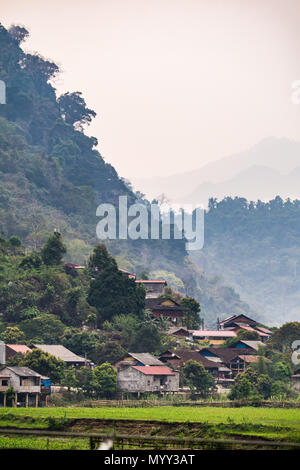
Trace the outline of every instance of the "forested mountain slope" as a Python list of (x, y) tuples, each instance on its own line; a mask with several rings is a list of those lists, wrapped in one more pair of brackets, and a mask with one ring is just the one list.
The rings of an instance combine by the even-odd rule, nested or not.
[[(29, 33), (22, 27), (13, 27), (8, 31), (0, 24), (0, 79), (6, 83), (7, 104), (0, 106), (0, 231), (7, 237), (18, 235), (29, 251), (40, 249), (55, 229), (61, 232), (67, 247), (66, 261), (83, 264), (88, 257), (97, 241), (95, 230), (97, 222), (96, 209), (100, 202), (117, 204), (119, 195), (128, 195), (129, 203), (139, 198), (116, 172), (110, 164), (106, 163), (97, 149), (97, 139), (85, 135), (84, 128), (96, 114), (88, 108), (80, 92), (67, 93), (58, 97), (51, 81), (59, 72), (58, 66), (50, 60), (24, 52), (20, 45)], [(187, 255), (184, 240), (154, 240), (120, 241), (107, 242), (108, 248), (118, 261), (120, 267), (138, 272), (147, 269), (152, 276), (166, 275), (172, 286), (200, 300), (203, 317), (213, 325), (218, 315), (251, 311), (249, 306), (240, 300), (239, 296), (231, 287), (226, 287), (215, 278), (209, 280), (201, 269), (192, 264)]]
[(205, 246), (202, 250), (192, 255), (194, 261), (209, 275), (220, 274), (223, 281), (233, 286), (248, 303), (262, 316), (262, 320), (272, 324), (281, 324), (286, 321), (299, 320), (300, 311), (300, 200), (282, 200), (279, 196), (266, 203), (261, 201), (250, 202), (243, 198), (226, 198), (219, 202), (215, 199), (209, 200), (209, 209), (206, 214), (205, 221)]

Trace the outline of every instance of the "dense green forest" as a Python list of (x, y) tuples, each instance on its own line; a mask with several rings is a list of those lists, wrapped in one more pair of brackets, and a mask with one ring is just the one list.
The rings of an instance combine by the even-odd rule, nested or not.
[(193, 260), (209, 275), (220, 275), (221, 280), (233, 286), (260, 316), (261, 320), (271, 324), (276, 324), (299, 319), (300, 309), (300, 201), (288, 199), (284, 201), (278, 196), (273, 200), (266, 202), (258, 201), (254, 202), (241, 198), (226, 198), (221, 201), (211, 198), (205, 220), (205, 245), (202, 251), (193, 256)]
[[(127, 195), (130, 202), (139, 200), (149, 204), (140, 193), (133, 193), (129, 184), (119, 177), (114, 168), (104, 160), (99, 152), (97, 138), (85, 136), (84, 129), (95, 116), (95, 112), (88, 108), (80, 92), (66, 93), (58, 97), (51, 80), (59, 73), (59, 67), (53, 62), (38, 55), (24, 52), (21, 45), (28, 35), (26, 28), (14, 26), (7, 30), (0, 24), (0, 79), (6, 83), (7, 105), (0, 105), (0, 230), (5, 237), (18, 236), (28, 252), (40, 250), (55, 229), (61, 233), (67, 248), (64, 260), (80, 264), (86, 263), (93, 248), (98, 241), (95, 232), (97, 222), (96, 209), (100, 202), (117, 203), (119, 195)], [(138, 274), (147, 271), (150, 276), (156, 278), (164, 277), (172, 288), (195, 298), (201, 303), (202, 314), (208, 324), (215, 325), (216, 316), (252, 311), (232, 288), (225, 285), (214, 275), (210, 278), (189, 259), (184, 240), (121, 240), (106, 243), (121, 268), (130, 270)]]

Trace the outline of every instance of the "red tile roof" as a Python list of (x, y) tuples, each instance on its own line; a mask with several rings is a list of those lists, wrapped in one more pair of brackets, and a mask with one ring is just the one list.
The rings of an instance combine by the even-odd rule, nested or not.
[(273, 332), (268, 329), (263, 327), (260, 327), (256, 326), (256, 330), (258, 330), (264, 333), (271, 335), (272, 333)]
[(133, 366), (133, 368), (141, 372), (146, 375), (175, 375), (175, 373), (165, 366)]
[(253, 332), (251, 331), (253, 331), (257, 332), (259, 336), (264, 337), (268, 337), (269, 335), (270, 334), (266, 334), (251, 327), (247, 325), (243, 325), (239, 324), (235, 329), (239, 328), (238, 327), (245, 330)]
[(20, 353), (25, 354), (32, 351), (30, 348), (25, 345), (13, 344), (6, 344), (6, 346), (13, 350), (17, 353)]

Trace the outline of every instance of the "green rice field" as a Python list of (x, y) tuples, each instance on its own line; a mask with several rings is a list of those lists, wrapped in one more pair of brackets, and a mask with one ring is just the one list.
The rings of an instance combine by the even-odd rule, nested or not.
[[(253, 438), (300, 443), (300, 408), (294, 408), (285, 409), (281, 408), (243, 407), (239, 408), (201, 407), (156, 407), (145, 408), (121, 408), (103, 407), (95, 408), (79, 407), (17, 408), (0, 408), (0, 427), (4, 428), (8, 427), (34, 429), (54, 429), (52, 419), (60, 424), (60, 429), (70, 430), (74, 432), (81, 430), (85, 432), (101, 432), (101, 423), (94, 420), (112, 420), (112, 428), (122, 434), (121, 424), (126, 425), (126, 420), (133, 422), (126, 432), (145, 433), (145, 422), (152, 421), (150, 432), (156, 435), (170, 435), (211, 438)], [(23, 445), (40, 449), (47, 449), (47, 439), (43, 436), (38, 439), (0, 435), (0, 448), (19, 448)], [(88, 442), (80, 439), (76, 442), (66, 439), (51, 439), (48, 448), (53, 449), (87, 448)], [(76, 422), (77, 427), (72, 428), (72, 419), (84, 420), (84, 427), (80, 428), (80, 422)], [(116, 426), (116, 421), (122, 422)]]
[(16, 417), (22, 417), (29, 416), (36, 419), (40, 419), (50, 417), (61, 418), (108, 419), (121, 420), (125, 419), (134, 420), (154, 420), (170, 422), (206, 422), (214, 424), (219, 424), (231, 420), (237, 423), (242, 423), (246, 420), (254, 424), (262, 424), (283, 427), (287, 426), (300, 431), (300, 408), (292, 408), (286, 409), (282, 408), (242, 407), (238, 408), (194, 407), (165, 407), (133, 408), (114, 408), (110, 407), (92, 408), (82, 408), (78, 407), (70, 408), (61, 407), (53, 408), (0, 408), (0, 425), (2, 425), (1, 421), (7, 413)]

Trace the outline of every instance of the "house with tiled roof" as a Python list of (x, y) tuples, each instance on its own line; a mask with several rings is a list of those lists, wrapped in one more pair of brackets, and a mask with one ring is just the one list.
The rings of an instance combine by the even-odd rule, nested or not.
[(117, 374), (117, 390), (120, 392), (129, 392), (137, 394), (148, 392), (162, 394), (160, 393), (175, 392), (179, 391), (179, 375), (178, 371), (174, 371), (164, 365), (156, 365), (154, 366), (132, 366), (119, 370)]
[(174, 300), (166, 297), (161, 297), (159, 298), (146, 298), (145, 303), (145, 308), (151, 311), (150, 316), (154, 318), (162, 317), (167, 319), (171, 321), (174, 326), (182, 326), (183, 317), (189, 312), (189, 309), (181, 305)]
[(187, 349), (185, 350), (176, 349), (173, 351), (167, 351), (160, 355), (159, 359), (169, 365), (174, 369), (180, 370), (185, 365), (187, 361), (192, 360), (201, 363), (207, 371), (211, 373), (214, 377), (217, 383), (221, 380), (225, 379), (224, 381), (231, 379), (231, 372), (227, 365), (223, 363), (220, 358), (218, 361), (212, 360), (211, 359), (200, 354), (200, 350), (191, 350)]
[(242, 324), (254, 327), (258, 324), (256, 320), (254, 320), (247, 316), (243, 314), (239, 314), (237, 315), (232, 315), (228, 317), (221, 321), (218, 321), (218, 329), (222, 329), (235, 327), (237, 323), (238, 324)]
[(225, 364), (228, 368), (230, 366), (230, 362), (241, 353), (245, 355), (253, 355), (253, 350), (249, 348), (244, 348), (242, 352), (235, 348), (220, 348), (208, 347), (206, 348), (202, 348), (199, 352), (200, 355), (211, 361)]
[(243, 314), (233, 315), (228, 317), (221, 321), (218, 318), (218, 330), (223, 331), (229, 331), (233, 332), (237, 335), (238, 332), (242, 330), (243, 331), (256, 332), (260, 338), (260, 341), (265, 342), (269, 339), (272, 334), (272, 331), (264, 327), (259, 325), (257, 321), (250, 318)]

